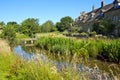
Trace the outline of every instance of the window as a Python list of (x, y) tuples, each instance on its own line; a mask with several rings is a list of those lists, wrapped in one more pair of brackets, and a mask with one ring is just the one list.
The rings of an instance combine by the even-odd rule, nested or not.
[(90, 13), (90, 18), (91, 20), (94, 16), (93, 12), (91, 15)]
[(118, 16), (113, 16), (113, 21), (117, 22), (118, 20)]
[(100, 17), (104, 17), (104, 14), (101, 10), (100, 13)]

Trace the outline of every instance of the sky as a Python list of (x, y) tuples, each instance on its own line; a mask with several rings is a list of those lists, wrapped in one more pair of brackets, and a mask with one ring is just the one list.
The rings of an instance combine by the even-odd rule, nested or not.
[[(84, 11), (88, 12), (92, 10), (92, 6), (94, 5), (96, 9), (97, 8), (101, 6), (101, 1), (103, 0), (0, 0), (0, 21), (4, 21), (6, 23), (12, 21), (14, 21), (18, 23), (19, 24), (24, 20), (28, 18), (35, 18), (39, 19), (39, 23), (42, 24), (48, 20), (52, 20), (54, 23), (59, 22), (62, 17), (69, 16), (73, 18), (73, 19), (77, 18), (80, 14), (80, 12)], [(106, 5), (107, 4), (111, 3), (115, 0), (104, 0)]]

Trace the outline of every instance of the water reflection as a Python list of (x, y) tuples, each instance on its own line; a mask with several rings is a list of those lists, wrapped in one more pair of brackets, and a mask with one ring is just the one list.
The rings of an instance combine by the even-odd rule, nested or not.
[[(25, 59), (26, 60), (30, 60), (35, 58), (38, 57), (44, 61), (48, 60), (49, 59), (42, 54), (40, 52), (38, 56), (37, 52), (36, 54), (34, 49), (34, 52), (28, 52), (31, 51), (31, 50), (24, 47), (24, 48), (23, 50), (23, 48), (23, 47), (19, 45), (20, 46), (16, 46), (14, 49), (14, 54), (20, 56), (20, 57)], [(26, 49), (25, 51), (24, 49)], [(31, 49), (32, 49), (32, 48), (31, 47)], [(28, 50), (30, 51), (27, 51)]]
[(31, 58), (35, 55), (34, 54), (30, 54), (24, 51), (21, 46), (16, 46), (14, 49), (14, 54), (18, 55), (23, 58), (27, 60), (33, 59)]

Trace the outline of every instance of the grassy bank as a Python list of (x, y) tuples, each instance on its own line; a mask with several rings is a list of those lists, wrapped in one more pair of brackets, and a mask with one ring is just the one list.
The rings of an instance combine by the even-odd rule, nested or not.
[(52, 53), (66, 54), (64, 55), (69, 54), (74, 55), (74, 54), (78, 56), (79, 57), (90, 58), (88, 57), (98, 58), (100, 59), (109, 61), (119, 63), (120, 61), (120, 39), (110, 40), (112, 39), (88, 39), (78, 40), (70, 38), (56, 37), (43, 37), (39, 38), (36, 42), (35, 45), (40, 48), (48, 51)]
[[(56, 66), (56, 64), (51, 64), (48, 60), (46, 63), (39, 58), (39, 57), (35, 57), (35, 58), (29, 61), (25, 61), (25, 60), (19, 58), (19, 56), (17, 56), (13, 55), (10, 49), (10, 48), (6, 42), (2, 40), (0, 40), (0, 43), (3, 45), (0, 45), (0, 80), (89, 80), (93, 77), (90, 76), (94, 74), (92, 73), (94, 72), (83, 72), (85, 71), (78, 72), (78, 68), (77, 70), (76, 64), (73, 64), (73, 68), (72, 66), (67, 67), (67, 68), (63, 65), (61, 69), (58, 69)], [(108, 74), (104, 72), (105, 73), (100, 73), (96, 75), (96, 73), (93, 73), (95, 74), (93, 78), (95, 79), (99, 79), (100, 76), (105, 76), (103, 77), (107, 78), (107, 76), (103, 74)], [(120, 79), (118, 78), (111, 73), (110, 76), (111, 74), (111, 79), (115, 80), (116, 79)], [(64, 42), (61, 42), (61, 46), (62, 44)], [(67, 44), (67, 40), (66, 38), (66, 42)], [(62, 40), (61, 38), (60, 42)], [(61, 58), (61, 56), (58, 57)], [(75, 58), (74, 58), (74, 59), (78, 60)], [(72, 40), (71, 43), (73, 42)], [(39, 56), (39, 54), (37, 55)]]
[(0, 80), (7, 80), (7, 78), (6, 78), (8, 74), (10, 67), (10, 65), (13, 60), (13, 55), (10, 53), (12, 53), (9, 46), (6, 41), (2, 40), (0, 40)]
[(6, 41), (0, 40), (1, 45), (0, 46), (0, 80), (73, 80), (73, 76), (72, 78), (73, 75), (75, 80), (80, 80), (78, 79), (83, 78), (77, 74), (76, 70), (74, 68), (74, 72), (71, 71), (73, 71), (72, 67), (70, 70), (70, 68), (66, 69), (62, 69), (62, 70), (63, 71), (59, 72), (55, 65), (52, 64), (48, 62), (46, 64), (41, 60), (38, 58), (37, 57), (32, 60), (28, 61), (28, 62), (24, 60), (19, 58), (19, 56), (17, 56), (13, 55), (11, 51), (9, 46)]

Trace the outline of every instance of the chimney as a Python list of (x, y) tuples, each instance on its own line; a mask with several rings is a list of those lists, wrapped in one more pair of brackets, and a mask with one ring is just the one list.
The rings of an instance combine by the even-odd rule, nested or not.
[(105, 5), (104, 0), (102, 0), (101, 4), (101, 8), (103, 8)]
[(92, 7), (92, 11), (94, 11), (95, 10), (95, 6), (93, 5)]

